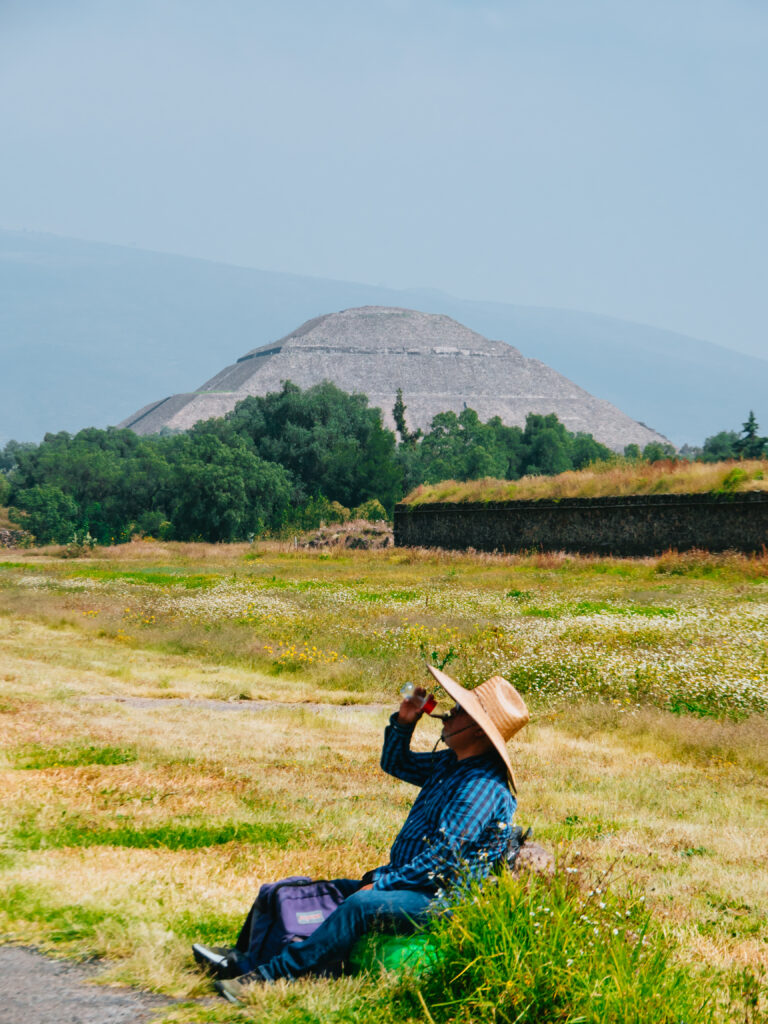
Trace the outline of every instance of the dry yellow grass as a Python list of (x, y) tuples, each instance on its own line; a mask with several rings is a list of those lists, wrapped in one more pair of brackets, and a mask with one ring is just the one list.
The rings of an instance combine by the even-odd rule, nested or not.
[[(380, 777), (376, 760), (386, 713), (274, 708), (258, 713), (172, 705), (168, 700), (146, 707), (115, 702), (110, 678), (91, 673), (90, 694), (43, 685), (33, 656), (28, 676), (20, 659), (14, 683), (3, 692), (19, 701), (6, 711), (4, 739), (12, 754), (26, 743), (54, 746), (61, 741), (131, 747), (140, 759), (132, 764), (76, 766), (28, 771), (4, 769), (3, 812), (6, 830), (31, 812), (43, 833), (63, 814), (84, 817), (93, 827), (108, 825), (124, 813), (137, 828), (195, 814), (216, 819), (264, 813), (295, 821), (305, 836), (295, 848), (256, 850), (238, 844), (201, 850), (142, 850), (105, 847), (39, 850), (15, 855), (4, 884), (44, 886), (61, 903), (95, 906), (134, 918), (143, 930), (113, 935), (107, 926), (98, 951), (126, 963), (110, 974), (174, 993), (198, 991), (198, 980), (185, 969), (184, 941), (174, 941), (170, 960), (161, 952), (169, 940), (165, 923), (186, 908), (193, 914), (243, 912), (260, 882), (299, 870), (318, 875), (357, 874), (381, 859), (411, 800), (409, 787)], [(703, 926), (709, 958), (716, 962), (768, 960), (766, 949), (748, 929), (768, 917), (761, 867), (768, 858), (768, 839), (762, 773), (709, 752), (735, 745), (741, 729), (755, 757), (765, 750), (765, 720), (742, 725), (687, 721), (659, 712), (624, 721), (617, 711), (587, 708), (530, 726), (514, 749), (522, 785), (520, 818), (548, 842), (566, 842), (585, 861), (600, 869), (618, 860), (625, 874), (651, 894), (659, 912), (675, 924), (692, 956), (700, 955)], [(21, 941), (45, 941), (45, 927), (3, 917), (3, 928)], [(147, 942), (165, 965), (162, 981), (140, 970), (135, 957), (146, 958)], [(722, 928), (705, 927), (713, 915)]]
[(404, 503), (413, 505), (434, 502), (497, 502), (501, 501), (639, 495), (702, 493), (733, 493), (768, 490), (768, 460), (729, 461), (711, 464), (671, 460), (650, 464), (628, 460), (619, 459), (609, 462), (596, 463), (583, 470), (565, 472), (555, 476), (526, 476), (515, 482), (490, 478), (461, 482), (451, 480), (429, 485), (421, 485), (403, 499)]
[[(326, 687), (321, 674), (278, 675), (208, 658), (203, 649), (172, 653), (158, 648), (161, 633), (147, 625), (128, 643), (108, 632), (123, 600), (108, 589), (72, 591), (71, 563), (32, 552), (12, 557), (24, 566), (0, 597), (0, 832), (0, 932), (8, 938), (64, 953), (105, 957), (105, 977), (180, 996), (196, 997), (211, 991), (189, 963), (188, 946), (196, 938), (231, 939), (261, 882), (299, 872), (319, 877), (356, 875), (383, 861), (415, 790), (382, 775), (378, 766), (381, 734), (396, 693), (395, 681), (356, 691)], [(512, 747), (521, 789), (518, 820), (590, 872), (611, 869), (615, 884), (643, 890), (691, 963), (768, 965), (764, 923), (768, 916), (764, 866), (768, 858), (768, 718), (757, 714), (741, 722), (674, 715), (659, 708), (571, 701), (544, 707)], [(367, 594), (423, 586), (436, 598), (452, 589), (481, 622), (498, 607), (480, 600), (499, 591), (504, 609), (510, 587), (531, 591), (524, 600), (557, 606), (568, 594), (645, 609), (652, 602), (705, 610), (701, 632), (722, 606), (755, 613), (765, 599), (765, 561), (721, 555), (714, 559), (600, 560), (542, 556), (532, 558), (401, 552), (360, 553), (326, 561), (274, 547), (168, 546), (143, 543), (96, 554), (77, 569), (170, 567), (230, 575), (243, 567), (294, 585), (322, 578)], [(618, 652), (620, 641), (677, 645), (690, 657), (692, 638), (674, 633), (675, 618), (637, 619), (642, 627), (622, 634), (636, 619), (591, 613), (563, 631), (577, 647), (601, 641)], [(286, 826), (286, 834), (263, 842), (236, 838), (211, 846), (193, 838), (198, 827), (232, 823), (254, 828)], [(190, 835), (175, 848), (120, 845), (114, 837), (126, 828), (142, 834)], [(430, 750), (438, 727), (432, 722), (419, 727), (418, 746)], [(360, 614), (340, 597), (332, 616)], [(104, 750), (124, 755), (123, 764), (97, 761)], [(136, 587), (136, 605), (153, 589)], [(721, 631), (706, 649), (723, 648)], [(19, 582), (29, 571), (36, 582), (25, 588)], [(427, 611), (422, 601), (414, 613), (423, 622)], [(345, 693), (357, 707), (338, 706)], [(53, 573), (58, 585), (37, 585)], [(684, 575), (704, 566), (706, 577)], [(207, 636), (203, 621), (189, 627)], [(522, 617), (515, 624), (550, 622)]]

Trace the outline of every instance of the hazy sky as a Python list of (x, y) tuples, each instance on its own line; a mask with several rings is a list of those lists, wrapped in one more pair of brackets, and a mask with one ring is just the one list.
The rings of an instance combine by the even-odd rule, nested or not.
[(0, 225), (151, 248), (262, 268), (404, 287), (429, 286), (468, 297), (584, 309), (669, 327), (768, 358), (766, 327), (768, 7), (763, 0), (360, 0), (0, 0)]

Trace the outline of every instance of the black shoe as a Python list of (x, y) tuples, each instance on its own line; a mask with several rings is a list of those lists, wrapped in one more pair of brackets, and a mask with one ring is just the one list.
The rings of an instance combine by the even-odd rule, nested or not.
[(228, 947), (206, 946), (198, 943), (192, 946), (193, 955), (197, 964), (219, 978), (233, 978), (242, 975), (242, 968), (238, 961), (236, 949)]
[(257, 969), (239, 976), (235, 979), (215, 981), (214, 987), (224, 998), (234, 1005), (245, 1005), (247, 989), (255, 983), (270, 983), (268, 979)]

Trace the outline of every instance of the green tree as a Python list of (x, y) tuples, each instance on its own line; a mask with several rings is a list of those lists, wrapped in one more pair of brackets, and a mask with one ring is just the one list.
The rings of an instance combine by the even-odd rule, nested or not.
[(453, 412), (438, 413), (433, 419), (429, 430), (420, 442), (418, 474), (421, 478), (419, 482), (434, 483), (445, 479), (468, 480), (491, 476), (505, 477), (509, 461), (496, 436), (496, 427), (482, 424), (474, 409), (464, 409), (458, 416)]
[(15, 505), (9, 508), (9, 517), (11, 521), (33, 534), (37, 543), (42, 545), (52, 543), (68, 543), (82, 526), (80, 509), (72, 497), (64, 493), (60, 488), (50, 485), (37, 485), (31, 488), (19, 491), (15, 498)]
[(705, 439), (700, 457), (700, 461), (711, 463), (736, 458), (738, 454), (737, 446), (740, 436), (734, 431), (722, 431)]
[(491, 476), (503, 479), (516, 479), (525, 474), (549, 474), (587, 465), (595, 461), (614, 458), (613, 453), (587, 433), (571, 434), (554, 414), (528, 414), (525, 429), (505, 426), (497, 416), (482, 424), (474, 410), (466, 409), (458, 415), (452, 412), (441, 413), (433, 418), (430, 429), (416, 446), (399, 445), (398, 455), (407, 489), (411, 489), (420, 483), (434, 483), (445, 479), (468, 480)]
[(37, 446), (31, 442), (21, 442), (11, 439), (6, 444), (0, 451), (0, 473), (9, 473), (16, 466), (18, 453), (34, 449)]
[(41, 444), (17, 453), (15, 466), (10, 475), (14, 494), (34, 486), (50, 485), (73, 497), (81, 512), (82, 528), (88, 530), (101, 544), (127, 539), (133, 521), (146, 511), (158, 509), (168, 491), (169, 469), (163, 453), (170, 440), (140, 438), (130, 430), (88, 428), (73, 437), (67, 433), (47, 434)]
[(751, 409), (747, 420), (742, 426), (741, 435), (735, 443), (736, 454), (741, 458), (752, 459), (762, 458), (768, 449), (768, 438), (762, 437), (758, 435), (759, 426), (754, 413)]
[(395, 460), (395, 434), (383, 427), (380, 409), (369, 407), (367, 398), (360, 394), (350, 395), (328, 382), (303, 390), (287, 381), (281, 391), (245, 399), (217, 426), (202, 425), (201, 429), (213, 429), (223, 435), (232, 432), (246, 438), (261, 459), (281, 464), (291, 475), (297, 486), (295, 501), (320, 494), (347, 507), (353, 507), (375, 496), (390, 510), (402, 492), (401, 471)]
[(526, 473), (533, 475), (556, 475), (572, 468), (567, 447), (563, 446), (561, 439), (555, 430), (549, 428), (538, 431), (529, 448)]
[(526, 424), (523, 433), (523, 443), (525, 447), (524, 473), (532, 475), (555, 475), (573, 467), (570, 456), (571, 438), (567, 430), (554, 413), (544, 415), (531, 413), (526, 418)]
[(609, 461), (615, 457), (614, 452), (606, 446), (598, 442), (591, 434), (579, 432), (571, 439), (570, 454), (572, 468), (578, 470), (596, 462)]
[(491, 431), (496, 447), (498, 457), (502, 460), (503, 470), (500, 478), (507, 479), (517, 479), (522, 475), (525, 459), (525, 446), (522, 429), (517, 426), (505, 426), (499, 416), (490, 419), (487, 424)]
[(407, 446), (414, 446), (422, 435), (421, 428), (411, 433), (408, 429), (405, 417), (406, 407), (403, 400), (402, 389), (398, 387), (395, 402), (392, 412), (398, 434), (402, 445)]
[(735, 459), (738, 453), (736, 447), (738, 440), (738, 435), (735, 430), (721, 430), (719, 434), (714, 434), (703, 443), (700, 456), (701, 462), (721, 462), (725, 459)]
[(242, 438), (235, 437), (227, 444), (210, 432), (194, 431), (174, 439), (174, 458), (172, 464), (172, 484), (174, 496), (170, 503), (170, 517), (174, 538), (188, 540), (201, 539), (215, 542), (240, 540), (282, 524), (288, 513), (292, 484), (283, 468), (260, 459)]
[(676, 450), (670, 443), (650, 442), (643, 448), (642, 456), (644, 460), (652, 463), (669, 459), (674, 459), (676, 455)]
[(401, 476), (404, 493), (408, 493), (421, 483), (425, 482), (424, 463), (420, 444), (408, 445), (400, 444), (396, 451), (396, 459)]
[(688, 461), (701, 461), (703, 451), (702, 447), (690, 445), (686, 443), (681, 446), (677, 453), (678, 458)]

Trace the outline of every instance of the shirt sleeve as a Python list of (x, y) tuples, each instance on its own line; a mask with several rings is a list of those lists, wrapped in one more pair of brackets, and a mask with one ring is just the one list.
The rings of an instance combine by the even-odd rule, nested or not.
[(459, 783), (453, 797), (442, 810), (437, 831), (424, 839), (424, 849), (409, 862), (397, 868), (390, 865), (376, 869), (373, 888), (377, 890), (406, 889), (435, 890), (450, 884), (463, 874), (478, 878), (486, 875), (505, 852), (516, 803), (509, 792), (502, 793), (497, 779), (470, 777)]
[(397, 720), (397, 711), (391, 717), (385, 731), (381, 759), (381, 768), (387, 773), (398, 779), (419, 786), (424, 784), (432, 771), (434, 763), (434, 755), (427, 752), (414, 752), (410, 750), (410, 743), (415, 725), (404, 725)]

